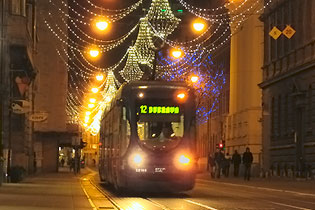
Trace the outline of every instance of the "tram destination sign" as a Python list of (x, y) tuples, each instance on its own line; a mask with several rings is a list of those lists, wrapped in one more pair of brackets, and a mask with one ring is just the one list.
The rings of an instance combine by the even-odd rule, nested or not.
[(178, 115), (180, 112), (180, 107), (178, 106), (164, 106), (146, 105), (141, 105), (140, 108), (140, 114), (143, 115), (149, 114), (160, 115)]

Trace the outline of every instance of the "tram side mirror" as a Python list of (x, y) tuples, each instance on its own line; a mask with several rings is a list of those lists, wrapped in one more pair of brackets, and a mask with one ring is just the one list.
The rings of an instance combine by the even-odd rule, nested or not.
[(117, 107), (118, 106), (122, 106), (123, 104), (123, 99), (118, 99), (116, 102)]

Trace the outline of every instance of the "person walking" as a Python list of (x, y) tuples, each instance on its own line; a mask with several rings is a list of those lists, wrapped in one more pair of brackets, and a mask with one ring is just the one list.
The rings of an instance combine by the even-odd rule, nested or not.
[(207, 166), (207, 170), (210, 174), (213, 179), (214, 177), (214, 171), (215, 171), (214, 169), (215, 163), (213, 158), (211, 154), (209, 152), (208, 157)]
[(243, 155), (243, 163), (245, 167), (244, 178), (244, 180), (248, 180), (249, 181), (250, 179), (251, 165), (253, 161), (253, 156), (251, 152), (250, 151), (249, 147), (247, 147), (246, 150)]
[(214, 156), (215, 166), (215, 176), (216, 178), (220, 178), (221, 171), (222, 165), (224, 158), (224, 156), (221, 149), (218, 149)]
[(227, 154), (226, 152), (226, 154), (223, 161), (224, 162), (223, 167), (223, 169), (225, 177), (228, 177), (229, 175), (229, 171), (230, 167), (231, 159), (228, 152)]
[(64, 167), (65, 161), (62, 157), (61, 162), (61, 167)]
[(236, 149), (232, 157), (232, 163), (234, 167), (234, 177), (238, 177), (239, 173), (239, 169), (241, 162), (241, 157), (237, 150)]

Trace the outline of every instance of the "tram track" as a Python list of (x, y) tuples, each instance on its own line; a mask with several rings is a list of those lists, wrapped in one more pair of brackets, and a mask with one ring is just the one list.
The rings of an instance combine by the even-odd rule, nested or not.
[[(82, 181), (88, 189), (84, 189), (90, 203), (94, 210), (103, 209), (130, 210), (199, 210), (214, 210), (223, 209), (227, 210), (254, 209), (258, 210), (261, 209), (267, 210), (272, 209), (296, 209), (309, 210), (314, 209), (314, 202), (307, 198), (301, 199), (304, 196), (297, 198), (297, 195), (281, 191), (272, 190), (267, 193), (265, 189), (258, 188), (258, 189), (245, 186), (235, 186), (219, 183), (211, 183), (212, 188), (208, 187), (210, 186), (208, 182), (199, 182), (193, 191), (183, 194), (161, 194), (137, 195), (131, 194), (117, 195), (117, 194), (101, 184), (96, 176), (98, 172), (90, 170), (90, 173), (82, 177)], [(99, 195), (95, 197), (96, 191)], [(88, 194), (90, 189), (90, 197)]]
[[(120, 210), (128, 210), (141, 209), (146, 210), (148, 209), (152, 209), (154, 208), (149, 208), (149, 206), (156, 207), (153, 209), (163, 210), (173, 210), (177, 208), (171, 208), (164, 205), (154, 200), (154, 198), (145, 197), (139, 196), (141, 197), (115, 197), (113, 196), (109, 193), (101, 186), (97, 183), (95, 182), (94, 177), (96, 174), (96, 172), (92, 172), (89, 174), (82, 178), (84, 179), (100, 193), (113, 205), (115, 209)], [(217, 209), (209, 206), (198, 203), (189, 199), (179, 199), (182, 201), (191, 205), (195, 206), (196, 209), (204, 209), (217, 210)], [(110, 209), (107, 207), (97, 207), (94, 203), (94, 208), (92, 203), (93, 210), (96, 209)], [(93, 203), (93, 199), (88, 197), (89, 201)], [(141, 208), (141, 204), (145, 204), (146, 208), (142, 206), (142, 208)]]
[[(89, 180), (90, 184), (94, 186), (97, 190), (105, 196), (117, 209), (122, 210), (126, 210), (121, 206), (120, 206), (110, 194), (104, 191), (104, 190), (99, 184), (95, 183), (95, 181), (90, 178)], [(155, 206), (164, 210), (171, 210), (163, 205), (156, 202), (148, 198), (143, 197), (139, 197), (136, 199), (140, 199), (139, 198), (151, 203)]]

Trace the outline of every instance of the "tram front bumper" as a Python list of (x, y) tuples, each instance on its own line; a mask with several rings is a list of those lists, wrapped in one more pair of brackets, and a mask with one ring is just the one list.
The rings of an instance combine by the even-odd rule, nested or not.
[(164, 171), (160, 167), (156, 172), (141, 170), (136, 170), (132, 171), (132, 170), (125, 174), (123, 178), (127, 188), (131, 189), (133, 191), (159, 192), (163, 191), (168, 192), (174, 192), (191, 190), (194, 187), (196, 174), (194, 170), (188, 171), (182, 171), (170, 172)]

